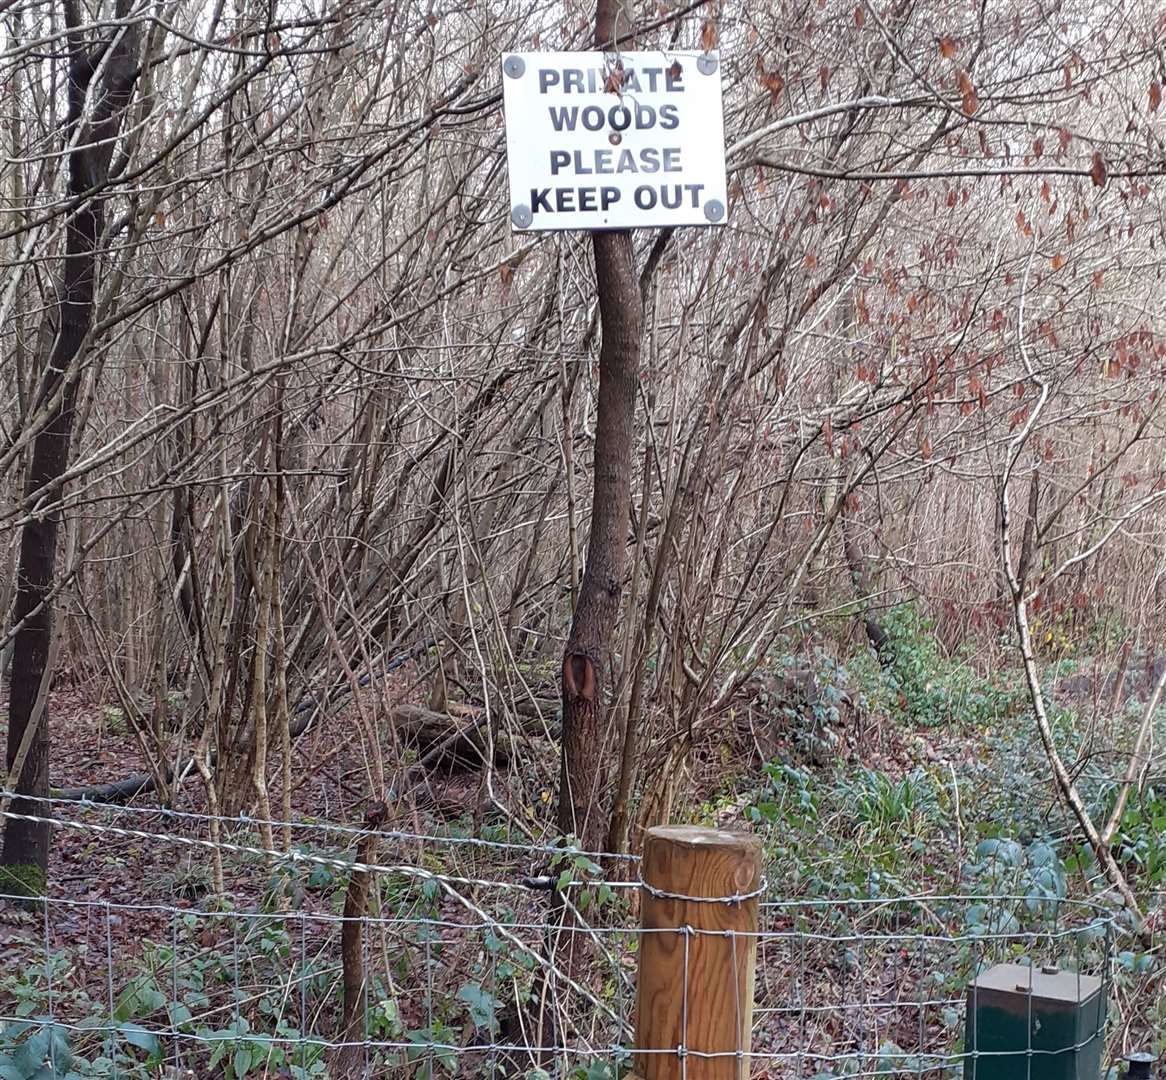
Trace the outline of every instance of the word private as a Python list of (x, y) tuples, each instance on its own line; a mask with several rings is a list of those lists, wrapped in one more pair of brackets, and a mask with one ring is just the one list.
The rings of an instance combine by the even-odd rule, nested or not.
[(516, 231), (584, 230), (724, 224), (727, 207), (721, 83), (717, 53), (671, 52), (584, 52), (510, 53), (502, 57), (504, 102), (512, 226)]

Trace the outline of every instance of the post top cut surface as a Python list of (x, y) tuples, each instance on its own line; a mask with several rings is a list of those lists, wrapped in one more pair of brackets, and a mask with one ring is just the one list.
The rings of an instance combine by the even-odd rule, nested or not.
[(1087, 1000), (1100, 991), (1102, 984), (1099, 978), (1061, 969), (1053, 974), (1044, 972), (1039, 967), (1009, 963), (1003, 963), (994, 966), (977, 977), (971, 985), (972, 992), (987, 991), (1026, 995), (1030, 986), (1033, 999), (1078, 1004)]
[(761, 845), (760, 837), (750, 833), (729, 831), (697, 826), (655, 826), (646, 832), (646, 845), (657, 839), (673, 844), (694, 847), (717, 847), (738, 849), (744, 851), (760, 851)]

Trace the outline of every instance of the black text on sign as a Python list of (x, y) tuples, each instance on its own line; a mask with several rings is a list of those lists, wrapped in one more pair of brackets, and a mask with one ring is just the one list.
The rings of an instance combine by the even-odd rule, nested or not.
[(727, 212), (721, 86), (718, 56), (714, 53), (631, 52), (616, 54), (589, 52), (505, 54), (502, 63), (512, 226), (519, 231), (601, 229), (723, 224)]

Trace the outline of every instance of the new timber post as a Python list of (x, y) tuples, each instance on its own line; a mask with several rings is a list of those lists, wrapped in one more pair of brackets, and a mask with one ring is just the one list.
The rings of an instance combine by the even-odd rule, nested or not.
[(744, 1080), (748, 1077), (761, 877), (761, 844), (757, 836), (693, 827), (657, 827), (647, 833), (642, 863), (642, 915), (636, 1002), (634, 1074), (642, 1080)]

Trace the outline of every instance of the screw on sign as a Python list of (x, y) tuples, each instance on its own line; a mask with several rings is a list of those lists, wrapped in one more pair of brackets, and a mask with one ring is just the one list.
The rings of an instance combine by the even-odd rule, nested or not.
[(719, 61), (715, 53), (659, 51), (604, 54), (591, 52), (506, 54), (502, 62), (512, 223), (516, 230), (602, 229), (719, 224), (725, 221), (727, 200)]

